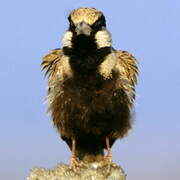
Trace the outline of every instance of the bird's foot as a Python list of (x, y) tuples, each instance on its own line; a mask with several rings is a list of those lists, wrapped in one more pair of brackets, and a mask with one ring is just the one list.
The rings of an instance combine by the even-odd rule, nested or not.
[(112, 155), (111, 154), (107, 154), (104, 159), (106, 163), (105, 164), (104, 166), (107, 168), (107, 175), (109, 175), (111, 171), (111, 168), (113, 168), (117, 166), (114, 162), (113, 164), (112, 157)]
[(111, 154), (107, 154), (105, 157), (105, 160), (109, 163), (111, 164), (112, 162), (112, 155)]
[(111, 155), (107, 155), (106, 154), (105, 159), (107, 162), (107, 172), (109, 173), (111, 168), (112, 162), (112, 156)]
[(107, 153), (105, 157), (105, 160), (107, 163), (109, 171), (112, 165), (113, 166), (112, 160), (112, 156), (110, 146), (109, 138), (108, 135), (105, 139), (106, 145)]
[(78, 168), (79, 168), (83, 167), (83, 163), (79, 161), (78, 160), (76, 156), (72, 156), (71, 159), (70, 169), (74, 170), (74, 171)]

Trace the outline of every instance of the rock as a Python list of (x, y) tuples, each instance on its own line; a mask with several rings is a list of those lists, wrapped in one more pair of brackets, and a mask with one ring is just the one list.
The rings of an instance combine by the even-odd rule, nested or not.
[(99, 162), (87, 163), (82, 163), (82, 166), (75, 169), (73, 169), (69, 166), (64, 164), (60, 164), (56, 167), (53, 169), (35, 168), (31, 171), (30, 176), (26, 179), (31, 180), (126, 180), (126, 176), (124, 173), (123, 169), (119, 166), (113, 163), (114, 164), (110, 165), (107, 163), (109, 162), (103, 161)]

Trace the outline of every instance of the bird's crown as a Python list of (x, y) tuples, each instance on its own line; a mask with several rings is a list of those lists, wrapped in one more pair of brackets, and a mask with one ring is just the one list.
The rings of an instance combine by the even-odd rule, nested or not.
[(70, 13), (69, 18), (74, 24), (77, 24), (83, 21), (88, 24), (91, 25), (93, 25), (103, 14), (103, 13), (95, 8), (79, 8), (74, 10)]

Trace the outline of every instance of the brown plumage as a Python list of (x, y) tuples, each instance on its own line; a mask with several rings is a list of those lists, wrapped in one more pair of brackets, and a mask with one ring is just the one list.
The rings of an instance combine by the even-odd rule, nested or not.
[(110, 148), (116, 139), (125, 137), (132, 126), (132, 118), (133, 104), (135, 97), (135, 86), (137, 82), (136, 78), (138, 71), (136, 59), (131, 54), (126, 51), (118, 51), (112, 48), (111, 39), (111, 35), (106, 29), (105, 17), (101, 12), (93, 8), (80, 8), (73, 11), (69, 17), (70, 25), (68, 30), (65, 34), (63, 40), (63, 48), (52, 50), (50, 53), (43, 57), (42, 68), (48, 75), (48, 84), (49, 88), (47, 98), (49, 111), (51, 114), (53, 122), (61, 135), (62, 139), (66, 141), (73, 153), (72, 163), (76, 162), (76, 156), (81, 160), (92, 161), (101, 160), (103, 157), (103, 149), (108, 148), (107, 159), (111, 160)]

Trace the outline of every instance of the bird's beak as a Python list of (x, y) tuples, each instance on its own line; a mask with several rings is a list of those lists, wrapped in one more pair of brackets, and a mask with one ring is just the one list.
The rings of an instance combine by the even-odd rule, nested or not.
[(91, 34), (91, 30), (92, 31), (90, 26), (84, 22), (79, 22), (81, 23), (78, 23), (76, 27), (76, 31), (77, 35), (83, 34), (88, 36)]

